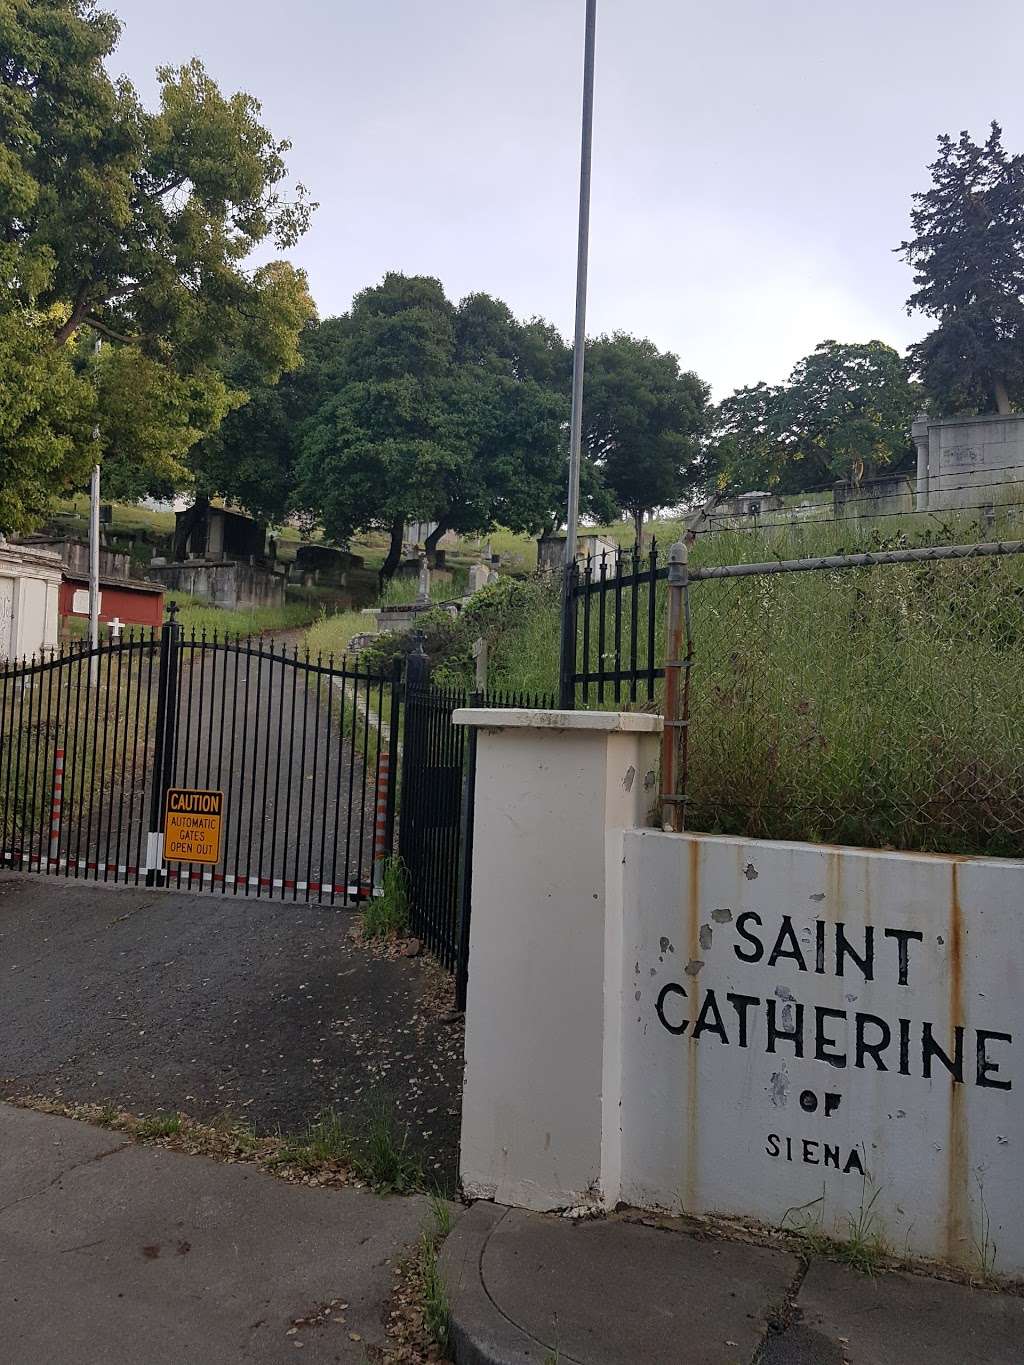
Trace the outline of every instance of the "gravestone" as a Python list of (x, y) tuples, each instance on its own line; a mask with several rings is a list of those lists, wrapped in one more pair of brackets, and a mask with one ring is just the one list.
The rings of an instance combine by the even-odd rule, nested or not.
[(475, 593), (488, 584), (491, 580), (491, 572), (489, 566), (482, 564), (472, 564), (469, 570), (468, 585), (470, 594)]

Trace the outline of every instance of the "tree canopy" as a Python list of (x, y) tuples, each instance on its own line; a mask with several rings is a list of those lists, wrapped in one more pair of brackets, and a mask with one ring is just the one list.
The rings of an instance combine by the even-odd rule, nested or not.
[(843, 343), (828, 339), (797, 363), (785, 384), (772, 386), (763, 383), (738, 390), (719, 404), (714, 412), (711, 462), (720, 489), (763, 488), (795, 493), (842, 478), (855, 479), (901, 465), (911, 455), (910, 426), (919, 399), (905, 363), (895, 350), (881, 342)]
[[(105, 65), (120, 37), (119, 21), (87, 0), (2, 0), (0, 10), (0, 361), (13, 368), (0, 370), (0, 427), (7, 435), (3, 520), (7, 529), (24, 529), (45, 510), (44, 487), (52, 494), (77, 481), (97, 453), (104, 461), (108, 491), (123, 495), (189, 482), (185, 453), (247, 396), (230, 374), (240, 355), (260, 381), (274, 378), (298, 362), (298, 333), (313, 311), (304, 276), (282, 260), (251, 268), (246, 262), (254, 248), (267, 242), (286, 251), (306, 228), (312, 207), (302, 186), (284, 189), (286, 142), (276, 141), (260, 122), (260, 104), (247, 94), (223, 95), (198, 61), (159, 69), (160, 108), (149, 113), (127, 79), (111, 80)], [(15, 392), (18, 375), (39, 387), (41, 405), (27, 404)]]
[(939, 156), (930, 168), (932, 184), (928, 190), (914, 195), (911, 218), (914, 235), (897, 249), (914, 270), (916, 289), (907, 301), (908, 311), (919, 310), (938, 321), (938, 327), (910, 349), (910, 358), (935, 408), (940, 412), (1009, 410), (1024, 403), (1024, 155), (1010, 155), (1003, 149), (1001, 128), (993, 122), (986, 142), (977, 145), (965, 130), (955, 141), (947, 134), (939, 136)]
[(659, 351), (653, 343), (621, 332), (597, 338), (588, 344), (585, 365), (583, 437), (589, 458), (618, 506), (633, 517), (639, 544), (645, 515), (660, 509), (681, 504), (703, 479), (702, 442), (707, 424), (709, 388), (695, 373), (681, 371), (676, 355)]
[(405, 521), (426, 520), (437, 522), (428, 551), (446, 530), (481, 533), (500, 523), (514, 530), (539, 531), (555, 517), (565, 475), (568, 351), (555, 330), (539, 320), (520, 325), (503, 302), (485, 294), (473, 294), (454, 305), (436, 279), (389, 273), (380, 284), (357, 294), (350, 314), (320, 325), (321, 341), (311, 334), (303, 348), (318, 349), (318, 378), (299, 440), (295, 503), (317, 517), (332, 538), (343, 539), (363, 528), (386, 530), (391, 542), (385, 575), (397, 565)]

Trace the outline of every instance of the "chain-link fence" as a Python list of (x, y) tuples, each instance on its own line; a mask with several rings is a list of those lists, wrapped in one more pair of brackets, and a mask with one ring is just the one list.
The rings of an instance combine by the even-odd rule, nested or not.
[(690, 830), (951, 853), (1024, 857), (1024, 541), (981, 544), (925, 547), (688, 569), (689, 643), (667, 653), (667, 556), (621, 554), (575, 569), (566, 601), (567, 650), (563, 653), (562, 704), (665, 710), (665, 660), (692, 653), (675, 715), (681, 716), (678, 809)]
[(1000, 552), (922, 562), (878, 562), (850, 568), (822, 561), (812, 571), (756, 573), (694, 581), (690, 589), (693, 659), (690, 684), (685, 816), (687, 828), (716, 832), (964, 854), (1024, 856), (1024, 554)]

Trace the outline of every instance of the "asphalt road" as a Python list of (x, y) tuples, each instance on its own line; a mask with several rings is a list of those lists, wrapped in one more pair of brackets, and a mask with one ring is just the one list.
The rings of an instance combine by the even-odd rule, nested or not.
[(346, 935), (354, 912), (319, 905), (116, 887), (37, 874), (0, 873), (0, 1097), (33, 1094), (75, 1102), (111, 1102), (135, 1112), (180, 1111), (202, 1120), (227, 1113), (253, 1122), (259, 1131), (296, 1131), (328, 1106), (356, 1116), (374, 1090), (389, 1093), (430, 1171), (451, 1180), (456, 1173), (462, 1068), (462, 1022), (452, 1019), (450, 979), (428, 957), (387, 959), (359, 947)]

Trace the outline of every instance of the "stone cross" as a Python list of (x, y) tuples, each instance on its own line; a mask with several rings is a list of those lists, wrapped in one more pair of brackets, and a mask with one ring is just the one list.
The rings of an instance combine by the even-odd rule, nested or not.
[(124, 623), (120, 621), (119, 617), (115, 615), (108, 624), (111, 637), (114, 641), (119, 641), (123, 629)]

